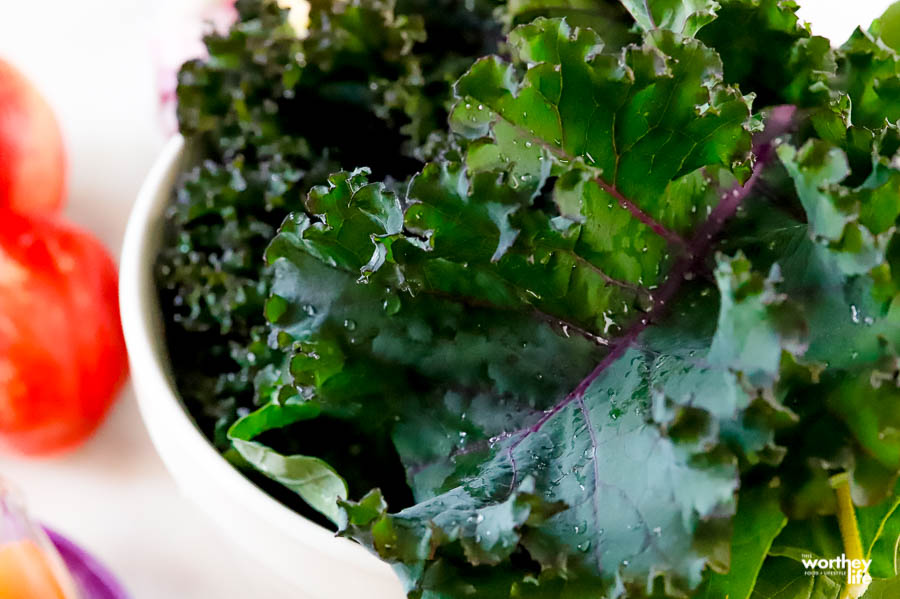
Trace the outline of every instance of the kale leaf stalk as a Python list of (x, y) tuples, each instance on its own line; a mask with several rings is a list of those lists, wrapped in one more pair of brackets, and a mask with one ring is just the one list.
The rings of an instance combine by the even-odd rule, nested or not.
[[(773, 108), (763, 131), (755, 136), (752, 151), (754, 162), (751, 175), (744, 184), (736, 184), (721, 195), (721, 199), (685, 247), (686, 251), (675, 264), (661, 287), (652, 297), (652, 307), (626, 330), (618, 339), (610, 341), (610, 351), (584, 379), (564, 399), (548, 410), (531, 426), (506, 436), (522, 433), (507, 449), (507, 454), (512, 466), (513, 478), (509, 491), (515, 490), (518, 480), (518, 470), (515, 458), (515, 449), (530, 435), (536, 433), (553, 417), (575, 401), (582, 405), (585, 393), (601, 374), (621, 357), (647, 327), (659, 321), (689, 275), (703, 263), (714, 245), (714, 241), (725, 225), (736, 213), (742, 202), (751, 194), (774, 155), (774, 145), (777, 138), (790, 130), (794, 123), (796, 107), (792, 105), (782, 105)], [(628, 200), (616, 196), (619, 201)]]
[(608, 184), (600, 178), (596, 178), (595, 181), (598, 186), (618, 201), (619, 204), (638, 220), (649, 227), (655, 234), (661, 237), (674, 246), (681, 248), (685, 247), (686, 241), (677, 233), (669, 229), (654, 219), (632, 201), (621, 194), (616, 187)]
[[(684, 249), (688, 243), (679, 234), (671, 230), (656, 220), (618, 190), (615, 184), (608, 183), (599, 176), (592, 180), (605, 192), (613, 198), (636, 219), (647, 226), (657, 235), (675, 247)], [(546, 142), (538, 136), (517, 125), (512, 124), (513, 129), (523, 138), (529, 142), (540, 146), (561, 160), (565, 163), (571, 163), (575, 158), (564, 150)], [(597, 269), (608, 282), (625, 287), (628, 286)]]

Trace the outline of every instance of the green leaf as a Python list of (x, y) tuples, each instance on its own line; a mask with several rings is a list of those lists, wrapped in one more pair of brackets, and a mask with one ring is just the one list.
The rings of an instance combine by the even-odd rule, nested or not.
[(782, 427), (776, 442), (789, 450), (780, 477), (785, 495), (785, 511), (793, 518), (809, 518), (812, 514), (833, 513), (834, 507), (826, 479), (838, 469), (850, 471), (854, 496), (859, 505), (879, 504), (894, 487), (897, 475), (893, 460), (897, 446), (891, 416), (892, 384), (882, 385), (893, 376), (893, 350), (889, 348), (899, 339), (895, 312), (876, 288), (876, 279), (867, 275), (846, 275), (834, 248), (810, 239), (809, 225), (782, 214), (778, 217), (769, 197), (745, 204), (755, 240), (747, 245), (748, 236), (736, 229), (740, 245), (761, 266), (777, 260), (783, 281), (778, 290), (797, 303), (807, 324), (808, 348), (791, 368), (782, 362), (776, 396), (793, 414), (793, 423)]
[(889, 599), (897, 596), (897, 593), (900, 593), (900, 578), (895, 578), (887, 580), (875, 580), (869, 587), (865, 595), (863, 595), (863, 599)]
[[(893, 234), (891, 228), (900, 211), (896, 191), (900, 189), (900, 172), (890, 168), (875, 170), (868, 180), (855, 189), (845, 185), (851, 172), (847, 156), (841, 149), (821, 140), (811, 140), (798, 150), (787, 144), (779, 148), (778, 155), (794, 182), (798, 196), (808, 216), (810, 233), (814, 237), (828, 242), (842, 271), (849, 275), (866, 273), (883, 261), (888, 238)], [(875, 154), (875, 167), (881, 169), (879, 165), (880, 158)]]
[(780, 270), (774, 268), (767, 279), (754, 272), (749, 261), (740, 256), (733, 260), (721, 260), (716, 273), (716, 277), (721, 295), (718, 324), (710, 351), (710, 362), (715, 365), (725, 365), (742, 372), (753, 382), (760, 386), (771, 385), (777, 376), (781, 361), (781, 350), (785, 349), (796, 355), (803, 355), (807, 346), (807, 328), (801, 316), (776, 289), (776, 284), (781, 282)]
[(705, 26), (697, 35), (698, 39), (718, 52), (724, 65), (724, 78), (726, 82), (739, 85), (743, 91), (757, 94), (756, 102), (760, 105), (794, 104), (802, 107), (819, 106), (831, 99), (830, 85), (837, 69), (836, 56), (827, 38), (811, 35), (807, 25), (797, 17), (798, 4), (792, 1), (778, 0), (722, 0), (716, 20)]
[(708, 598), (748, 599), (753, 591), (757, 577), (774, 539), (786, 524), (787, 520), (780, 508), (777, 495), (768, 489), (757, 489), (741, 493), (739, 500), (737, 514), (734, 521), (734, 534), (731, 547), (731, 570), (725, 574), (714, 573), (697, 599)]
[(351, 2), (311, 1), (309, 36), (301, 40), (286, 22), (287, 13), (276, 0), (240, 0), (236, 5), (238, 20), (226, 33), (206, 36), (208, 59), (188, 61), (180, 71), (178, 93), (179, 129), (188, 141), (187, 161), (167, 214), (165, 240), (154, 269), (166, 326), (167, 343), (180, 393), (204, 433), (224, 452), (231, 446), (225, 433), (241, 412), (268, 403), (269, 386), (256, 384), (268, 369), (282, 366), (284, 354), (268, 347), (264, 307), (272, 275), (262, 260), (266, 247), (290, 210), (299, 209), (310, 188), (326, 184), (331, 172), (367, 165), (381, 178), (392, 177), (397, 188), (421, 167), (421, 162), (451, 147), (445, 129), (453, 83), (478, 57), (497, 50), (505, 20), (492, 14), (498, 3), (490, 0), (362, 0)]
[[(497, 173), (478, 173), (470, 180), (461, 164), (428, 165), (411, 183), (409, 197), (414, 203), (406, 213), (407, 229), (428, 239), (425, 253), (417, 244), (403, 240), (390, 246), (402, 266), (405, 285), (414, 293), (423, 290), (460, 295), (491, 305), (537, 309), (574, 331), (583, 330), (601, 342), (618, 327), (620, 322), (647, 304), (647, 293), (638, 286), (639, 275), (628, 278), (626, 272), (583, 244), (589, 222), (581, 225), (528, 209), (532, 202), (530, 189), (509, 184)], [(607, 233), (610, 245), (641, 244), (642, 237), (624, 238), (630, 232), (641, 232), (627, 218), (621, 218), (619, 230)], [(645, 266), (649, 270), (663, 243), (645, 231), (644, 238), (658, 250), (653, 253), (632, 249), (637, 261), (623, 266), (631, 270)], [(577, 183), (573, 192), (579, 199), (593, 188)], [(608, 199), (592, 194), (585, 200), (600, 203), (605, 209)]]
[(872, 24), (869, 31), (876, 37), (880, 38), (885, 44), (895, 50), (900, 49), (900, 4), (895, 2), (877, 19)]
[[(597, 379), (581, 401), (569, 400), (552, 407), (535, 424), (533, 410), (566, 392), (591, 368), (588, 362), (574, 369), (575, 377), (556, 378), (557, 369), (545, 367), (554, 356), (590, 356), (590, 343), (582, 337), (564, 338), (530, 314), (488, 307), (460, 312), (443, 290), (436, 298), (425, 288), (395, 311), (373, 312), (365, 306), (385, 304), (394, 292), (384, 284), (396, 279), (391, 260), (398, 260), (397, 241), (391, 242), (392, 257), (361, 286), (353, 275), (310, 264), (305, 241), (287, 228), (269, 251), (278, 272), (276, 291), (294, 307), (298, 322), (278, 320), (291, 339), (306, 339), (295, 359), (308, 363), (306, 346), (329, 344), (355, 356), (327, 378), (310, 379), (326, 410), (350, 410), (354, 418), (396, 420), (392, 436), (411, 477), (418, 505), (379, 519), (377, 528), (354, 530), (357, 537), (384, 549), (381, 555), (403, 567), (413, 588), (427, 589), (430, 569), (441, 567), (429, 557), (460, 541), (469, 567), (505, 561), (520, 544), (550, 572), (598, 576), (611, 570), (629, 586), (655, 572), (666, 573), (671, 585), (688, 588), (699, 583), (704, 561), (717, 559), (729, 542), (727, 522), (736, 482), (733, 458), (715, 451), (718, 418), (731, 419), (751, 401), (732, 369), (756, 372), (742, 362), (743, 349), (714, 344), (709, 326), (685, 322), (675, 330), (650, 330), (640, 350), (629, 350)], [(744, 259), (724, 264), (720, 283), (735, 307), (724, 312), (720, 325), (725, 331), (747, 324), (751, 315), (761, 319), (783, 301), (772, 291), (773, 280), (760, 282)], [(479, 514), (509, 509), (508, 500), (522, 490), (552, 505), (568, 506), (542, 523), (530, 517), (505, 517), (505, 528), (459, 527), (459, 518), (441, 526), (436, 515), (460, 513), (477, 521)], [(411, 373), (386, 381), (364, 376), (386, 362)], [(362, 398), (379, 393), (381, 415), (370, 415)], [(429, 380), (427, 395), (404, 388), (403, 380)], [(793, 336), (776, 329), (774, 350), (793, 345)], [(491, 410), (491, 394), (499, 392), (507, 411), (498, 415)], [(512, 349), (521, 355), (514, 363), (505, 358)], [(387, 540), (375, 542), (380, 530), (390, 531)], [(534, 385), (557, 391), (542, 395)], [(336, 205), (353, 205), (346, 197)], [(636, 468), (646, 473), (633, 480)]]
[(621, 328), (638, 298), (628, 286), (654, 287), (663, 280), (672, 262), (671, 253), (701, 220), (708, 207), (715, 203), (718, 184), (729, 186), (735, 179), (726, 169), (744, 158), (749, 147), (748, 101), (735, 91), (719, 85), (721, 66), (716, 56), (697, 42), (678, 43), (672, 33), (654, 32), (652, 45), (628, 48), (622, 56), (603, 54), (599, 38), (589, 30), (572, 31), (564, 21), (540, 19), (510, 34), (519, 59), (530, 67), (519, 81), (512, 67), (495, 58), (480, 60), (455, 86), (460, 99), (452, 115), (452, 127), (473, 141), (467, 156), (470, 171), (509, 170), (512, 186), (536, 191), (548, 177), (555, 176), (554, 200), (563, 216), (577, 224), (565, 232), (578, 240), (574, 251), (596, 272), (591, 310), (598, 322), (584, 323), (591, 332), (608, 331), (610, 321)]
[(573, 27), (590, 28), (603, 34), (604, 41), (607, 47), (621, 48), (640, 39), (639, 33), (635, 31), (633, 19), (620, 2), (611, 2), (607, 0), (510, 0), (507, 4), (506, 10), (511, 25), (520, 25), (528, 23), (539, 17), (556, 18), (564, 18)]
[[(279, 345), (293, 353), (291, 371), (299, 391), (314, 394), (326, 413), (388, 429), (408, 474), (417, 504), (352, 525), (348, 532), (393, 562), (413, 594), (443, 593), (478, 580), (485, 563), (504, 567), (525, 550), (548, 577), (574, 589), (590, 578), (609, 591), (652, 592), (658, 576), (672, 592), (696, 588), (706, 566), (725, 568), (738, 465), (719, 433), (739, 420), (756, 395), (771, 394), (779, 360), (759, 362), (756, 353), (803, 352), (805, 330), (790, 319), (791, 305), (777, 291), (777, 269), (768, 277), (757, 275), (744, 257), (720, 261), (718, 296), (696, 292), (673, 307), (678, 320), (644, 330), (652, 287), (684, 284), (686, 261), (670, 259), (667, 247), (689, 244), (698, 254), (708, 247), (708, 227), (723, 191), (737, 198), (749, 141), (748, 100), (721, 85), (716, 57), (696, 41), (679, 45), (672, 33), (654, 32), (652, 43), (617, 56), (599, 54), (591, 32), (572, 33), (562, 21), (539, 20), (512, 35), (521, 57), (532, 65), (518, 85), (512, 69), (493, 59), (480, 61), (459, 83), (454, 125), (470, 138), (467, 172), (453, 161), (430, 165), (414, 178), (407, 193), (403, 231), (396, 230), (396, 217), (369, 217), (397, 204), (359, 174), (337, 175), (328, 189), (314, 191), (306, 205), (311, 214), (291, 218), (268, 252), (276, 273), (275, 294), (289, 305), (275, 324)], [(638, 272), (614, 269), (633, 242), (636, 230), (656, 246), (633, 253)], [(554, 218), (535, 206), (547, 177), (556, 177), (553, 200), (563, 213)], [(609, 330), (631, 336), (600, 360)], [(716, 310), (716, 298), (725, 298), (718, 323), (689, 318)], [(576, 105), (592, 97), (596, 115), (586, 123)], [(771, 441), (764, 435), (743, 445), (748, 453), (761, 452)], [(500, 577), (496, 597), (515, 592), (518, 582)], [(606, 121), (609, 133), (583, 139), (576, 133), (596, 130)], [(668, 144), (682, 152), (677, 162), (664, 160)], [(451, 566), (456, 575), (451, 586), (443, 573)], [(476, 523), (490, 514), (490, 525), (481, 530)], [(611, 212), (622, 226), (609, 230)], [(562, 92), (551, 102), (553, 81)]]
[(791, 559), (781, 557), (775, 557), (767, 560), (761, 572), (756, 587), (751, 595), (751, 599), (839, 599), (842, 583), (826, 575), (811, 576), (805, 573), (803, 565)]
[[(227, 35), (209, 37), (210, 60), (187, 64), (181, 79), (181, 127), (206, 162), (192, 164), (168, 213), (172, 227), (157, 270), (178, 383), (194, 415), (238, 465), (278, 481), (395, 567), (412, 599), (487, 599), (840, 598), (842, 580), (804, 573), (804, 554), (833, 558), (845, 550), (835, 519), (834, 473), (848, 474), (864, 550), (873, 560), (871, 593), (890, 594), (900, 535), (896, 498), (900, 456), (897, 418), (900, 273), (897, 54), (878, 37), (887, 34), (881, 23), (835, 50), (800, 23), (790, 0), (595, 2), (591, 0), (313, 0), (310, 36), (297, 39), (274, 0), (238, 0), (239, 21)], [(516, 23), (505, 44), (500, 32)]]
[(804, 520), (794, 518), (786, 525), (771, 546), (770, 552), (772, 556), (789, 558), (800, 564), (802, 559), (812, 557), (819, 559), (832, 559), (838, 556), (843, 551), (843, 547), (837, 520), (834, 516), (815, 516)]
[(835, 185), (844, 180), (850, 172), (846, 156), (839, 148), (830, 147), (825, 143), (812, 140), (798, 151), (789, 145), (779, 147), (779, 157), (796, 183), (798, 195), (808, 216), (811, 234), (829, 241), (839, 240), (843, 234), (845, 226), (854, 219), (851, 214), (841, 211), (841, 197), (837, 194), (829, 193)]
[[(869, 372), (854, 378), (848, 378), (844, 384), (840, 385), (828, 399), (831, 409), (844, 418), (847, 426), (852, 432), (864, 451), (867, 461), (859, 465), (862, 471), (864, 465), (872, 469), (881, 471), (887, 475), (880, 488), (857, 491), (865, 503), (872, 503), (869, 493), (875, 498), (879, 498), (890, 492), (893, 486), (889, 473), (896, 472), (900, 466), (900, 435), (897, 428), (900, 424), (897, 413), (892, 404), (900, 397), (900, 392), (894, 384), (879, 384), (879, 376), (892, 377), (896, 370), (892, 369), (889, 373)], [(859, 401), (859, 397), (866, 397), (865, 401)]]
[[(783, 594), (770, 596), (787, 598), (801, 597), (837, 597), (838, 581), (820, 574), (814, 577), (805, 574), (805, 566), (801, 564), (801, 559), (832, 559), (840, 556), (843, 551), (841, 538), (835, 518), (816, 518), (808, 521), (792, 523), (776, 539), (770, 554), (778, 557), (769, 558), (760, 576), (760, 583), (752, 596), (763, 593), (769, 588), (784, 584)], [(900, 537), (897, 520), (898, 496), (896, 492), (891, 498), (881, 504), (869, 507), (857, 508), (858, 526), (866, 558), (873, 560), (869, 570), (874, 579), (864, 597), (891, 597), (890, 593), (896, 586), (896, 576), (895, 567), (897, 544)], [(822, 585), (800, 583), (800, 576), (808, 578), (824, 578)]]
[[(454, 111), (452, 125), (457, 131), (473, 139), (490, 136), (499, 160), (511, 162), (513, 175), (524, 169), (541, 172), (540, 163), (544, 161), (560, 172), (571, 170), (576, 160), (593, 175), (605, 195), (618, 204), (617, 197), (609, 194), (611, 187), (658, 220), (663, 207), (658, 200), (672, 180), (705, 166), (729, 166), (745, 157), (749, 147), (749, 102), (734, 90), (720, 85), (721, 64), (717, 56), (697, 41), (680, 42), (673, 34), (659, 31), (646, 38), (654, 44), (628, 48), (623, 56), (603, 54), (601, 39), (590, 30), (572, 31), (563, 21), (539, 19), (512, 32), (510, 40), (520, 60), (530, 67), (520, 82), (514, 78), (512, 67), (492, 58), (479, 61), (455, 86), (461, 100)], [(690, 211), (692, 205), (678, 206), (679, 210)]]
[(659, 29), (666, 29), (686, 37), (692, 37), (705, 25), (715, 19), (715, 12), (719, 5), (715, 0), (620, 0), (633, 16), (638, 25), (646, 31), (651, 31)]
[(841, 48), (843, 56), (839, 58), (838, 68), (839, 84), (838, 89), (850, 96), (851, 102), (850, 119), (853, 125), (876, 130), (883, 127), (886, 122), (895, 123), (900, 117), (900, 85), (898, 85), (898, 73), (900, 73), (900, 57), (871, 34), (857, 29), (850, 38)]
[(260, 472), (297, 493), (312, 507), (320, 512), (337, 524), (342, 522), (343, 515), (338, 506), (338, 500), (347, 499), (347, 484), (326, 462), (318, 458), (299, 455), (285, 456), (266, 446), (252, 440), (259, 435), (268, 430), (285, 426), (292, 423), (317, 417), (320, 412), (319, 407), (312, 403), (282, 405), (270, 404), (242, 418), (233, 424), (228, 434), (233, 446), (247, 462)]
[(874, 578), (892, 578), (900, 574), (898, 568), (898, 543), (900, 543), (900, 513), (898, 509), (900, 505), (900, 494), (895, 486), (893, 494), (885, 501), (878, 505), (857, 509), (857, 516), (860, 535), (866, 557), (873, 560), (869, 571)]

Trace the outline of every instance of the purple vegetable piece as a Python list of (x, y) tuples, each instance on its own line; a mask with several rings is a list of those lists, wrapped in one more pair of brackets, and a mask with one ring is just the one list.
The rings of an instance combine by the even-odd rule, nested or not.
[(66, 538), (50, 529), (45, 528), (46, 533), (58, 551), (76, 584), (81, 594), (81, 599), (131, 599), (124, 589), (108, 570), (93, 557)]

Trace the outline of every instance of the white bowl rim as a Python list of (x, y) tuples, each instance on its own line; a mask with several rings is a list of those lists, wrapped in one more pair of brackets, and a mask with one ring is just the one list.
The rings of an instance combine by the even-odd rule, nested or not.
[(172, 421), (178, 423), (177, 437), (188, 445), (182, 449), (198, 459), (232, 500), (274, 525), (291, 537), (338, 561), (348, 562), (377, 576), (391, 573), (390, 567), (357, 543), (340, 537), (287, 507), (260, 489), (223, 458), (196, 426), (179, 399), (162, 359), (153, 349), (151, 326), (146, 316), (157, 308), (151, 304), (151, 294), (155, 289), (148, 290), (143, 275), (148, 257), (144, 255), (153, 238), (149, 225), (159, 207), (160, 195), (158, 189), (176, 161), (181, 158), (185, 144), (182, 135), (176, 134), (166, 144), (143, 184), (129, 218), (124, 239), (120, 267), (119, 296), (124, 335), (132, 364), (141, 364), (142, 374), (154, 389), (165, 389), (168, 393), (155, 399), (163, 403), (169, 413), (175, 408), (183, 417)]

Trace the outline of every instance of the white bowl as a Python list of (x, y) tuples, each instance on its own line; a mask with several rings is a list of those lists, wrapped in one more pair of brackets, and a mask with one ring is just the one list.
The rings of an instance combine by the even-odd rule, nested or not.
[(169, 142), (148, 175), (131, 214), (125, 236), (120, 272), (120, 300), (122, 320), (134, 384), (142, 416), (155, 447), (182, 491), (195, 502), (238, 544), (264, 567), (312, 597), (324, 599), (365, 597), (369, 599), (398, 599), (405, 596), (400, 583), (389, 566), (360, 546), (333, 533), (294, 512), (266, 494), (225, 461), (201, 433), (187, 413), (176, 392), (166, 351), (161, 317), (153, 275), (153, 265), (163, 234), (163, 214), (184, 156), (184, 140), (179, 136)]

